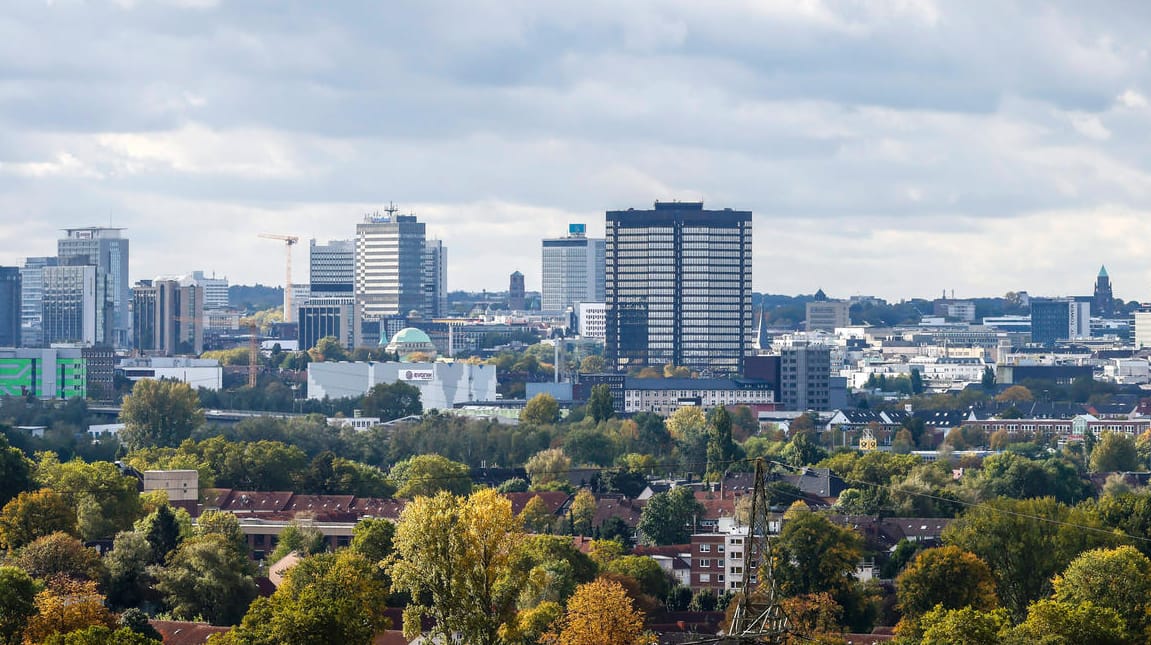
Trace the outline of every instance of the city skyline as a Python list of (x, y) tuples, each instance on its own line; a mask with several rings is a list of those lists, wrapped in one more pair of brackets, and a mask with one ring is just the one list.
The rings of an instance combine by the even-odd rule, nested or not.
[(708, 8), (694, 3), (556, 6), (512, 3), (496, 8), (447, 1), (400, 6), (287, 2), (272, 7), (194, 0), (49, 3), (21, 0), (5, 11), (0, 59), (0, 265), (21, 265), (23, 257), (51, 255), (60, 229), (95, 225), (124, 227), (134, 244), (130, 281), (202, 269), (241, 283), (282, 284), (282, 253), (255, 238), (261, 231), (323, 240), (352, 238), (355, 221), (395, 200), (449, 248), (449, 289), (500, 289), (517, 269), (533, 292), (540, 287), (539, 241), (577, 221), (599, 238), (605, 211), (679, 199), (754, 211), (757, 236), (752, 287), (758, 292), (926, 297), (953, 289), (958, 297), (993, 296), (1020, 289), (1043, 295), (1087, 293), (1098, 265), (1107, 264), (1123, 300), (1151, 300), (1151, 263), (1143, 262), (1140, 241), (1151, 235), (1151, 166), (1137, 143), (1151, 118), (1151, 61), (1144, 44), (1151, 11), (1137, 3), (1106, 13), (1073, 4), (973, 3), (747, 3)]

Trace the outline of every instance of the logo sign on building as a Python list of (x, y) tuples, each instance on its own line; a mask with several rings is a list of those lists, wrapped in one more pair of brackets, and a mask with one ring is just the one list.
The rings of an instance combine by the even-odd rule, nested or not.
[(407, 369), (400, 372), (400, 379), (406, 381), (411, 381), (428, 382), (433, 380), (434, 374), (434, 370), (418, 369)]

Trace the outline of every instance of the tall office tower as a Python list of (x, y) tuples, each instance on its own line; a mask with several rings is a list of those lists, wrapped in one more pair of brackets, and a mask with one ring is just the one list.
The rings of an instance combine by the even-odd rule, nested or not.
[(97, 267), (97, 299), (110, 301), (112, 309), (111, 325), (97, 342), (110, 344), (116, 347), (129, 347), (131, 342), (130, 286), (128, 277), (129, 269), (129, 240), (123, 237), (121, 228), (86, 227), (82, 228), (66, 229), (66, 236), (58, 241), (58, 256), (61, 264), (75, 264), (77, 259), (86, 258), (85, 262)]
[(21, 272), (19, 267), (0, 267), (0, 347), (21, 347), (22, 309)]
[(146, 355), (171, 356), (181, 354), (199, 354), (203, 352), (203, 333), (205, 324), (204, 289), (196, 285), (185, 286), (175, 280), (142, 280), (132, 289), (133, 299), (133, 323), (134, 337), (133, 348)]
[(703, 203), (655, 203), (654, 210), (607, 211), (606, 276), (606, 358), (610, 368), (621, 372), (636, 367), (664, 365), (670, 363), (706, 373), (736, 373), (751, 344), (752, 215), (751, 211), (703, 210)]
[(508, 297), (508, 308), (514, 311), (521, 311), (525, 309), (525, 288), (524, 275), (517, 270), (510, 275)]
[(425, 318), (437, 318), (446, 315), (447, 309), (446, 261), (447, 251), (441, 240), (426, 240), (422, 259), (421, 286), (424, 295), (423, 314)]
[(344, 297), (313, 297), (301, 302), (298, 308), (297, 324), (299, 328), (298, 338), (300, 349), (314, 348), (320, 339), (328, 336), (335, 337), (343, 347), (351, 351), (362, 344), (360, 310), (354, 299), (349, 295)]
[(98, 267), (85, 263), (45, 266), (42, 270), (42, 344), (47, 347), (55, 343), (91, 345), (107, 345), (109, 340), (108, 332), (112, 321), (112, 304), (102, 298), (103, 290), (98, 289)]
[(332, 240), (325, 244), (320, 244), (313, 238), (309, 246), (309, 277), (311, 295), (318, 298), (352, 297), (354, 292), (355, 278), (355, 242), (351, 240)]
[(47, 257), (27, 257), (21, 271), (22, 305), (22, 332), (21, 341), (25, 347), (43, 347), (42, 328), (42, 271), (45, 266), (56, 266), (58, 262), (57, 258), (53, 256)]
[(798, 343), (781, 350), (780, 367), (780, 391), (784, 409), (793, 411), (830, 410), (831, 380), (831, 351), (829, 347)]
[(574, 307), (581, 302), (603, 302), (605, 297), (605, 239), (587, 238), (585, 224), (570, 224), (568, 236), (559, 238), (543, 239), (542, 244), (542, 296), (541, 309), (546, 312), (558, 313)]
[(398, 215), (392, 206), (384, 215), (376, 214), (367, 216), (356, 228), (355, 296), (361, 307), (361, 314), (365, 320), (378, 320), (386, 316), (405, 315), (414, 310), (421, 311), (424, 304), (424, 295), (421, 288), (423, 261), (425, 246), (425, 224), (418, 222), (414, 215)]
[(1031, 342), (1048, 345), (1061, 341), (1090, 337), (1090, 325), (1091, 303), (1085, 299), (1073, 298), (1032, 298), (1030, 302), (1031, 332)]
[(202, 271), (195, 271), (179, 278), (180, 285), (184, 287), (194, 286), (200, 287), (203, 292), (203, 310), (217, 310), (229, 308), (229, 281), (225, 278), (209, 277)]
[(1093, 312), (1104, 318), (1111, 318), (1114, 314), (1114, 299), (1112, 291), (1112, 286), (1107, 272), (1105, 266), (1102, 266), (1097, 277), (1095, 285), (1092, 306)]

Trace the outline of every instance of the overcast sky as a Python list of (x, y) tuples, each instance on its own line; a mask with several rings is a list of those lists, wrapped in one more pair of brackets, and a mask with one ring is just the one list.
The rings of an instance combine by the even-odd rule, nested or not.
[(417, 215), (449, 249), (449, 289), (503, 290), (513, 270), (525, 273), (528, 289), (539, 289), (540, 238), (564, 233), (568, 222), (587, 222), (590, 235), (603, 235), (604, 210), (649, 206), (655, 200), (704, 200), (708, 207), (750, 209), (755, 213), (754, 288), (773, 293), (873, 294), (889, 298), (1000, 295), (1012, 289), (1052, 295), (1089, 293), (1100, 264), (1107, 264), (1118, 298), (1151, 301), (1151, 102), (1151, 4), (1144, 2), (713, 0), (452, 1), (178, 0), (5, 0), (0, 17), (0, 264), (19, 264), (26, 255), (53, 255), (60, 227), (110, 224), (129, 229), (132, 280), (200, 269), (243, 283), (283, 284), (283, 250), (257, 233), (297, 234), (296, 281), (306, 281), (306, 238), (349, 238), (363, 215), (392, 203)]

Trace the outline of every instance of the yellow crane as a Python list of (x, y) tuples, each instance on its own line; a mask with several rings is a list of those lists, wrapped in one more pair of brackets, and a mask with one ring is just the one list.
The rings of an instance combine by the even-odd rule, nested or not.
[(257, 236), (262, 238), (282, 241), (286, 243), (286, 276), (284, 290), (284, 307), (283, 318), (284, 322), (288, 323), (292, 322), (291, 293), (292, 286), (291, 277), (292, 253), (292, 246), (299, 242), (299, 237), (286, 235), (276, 234), (261, 233)]

